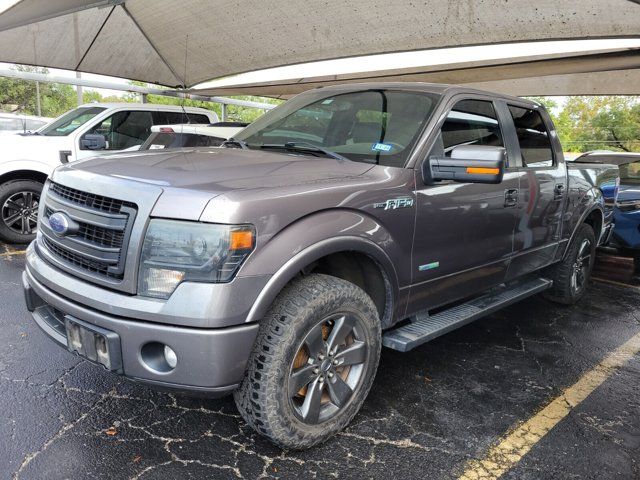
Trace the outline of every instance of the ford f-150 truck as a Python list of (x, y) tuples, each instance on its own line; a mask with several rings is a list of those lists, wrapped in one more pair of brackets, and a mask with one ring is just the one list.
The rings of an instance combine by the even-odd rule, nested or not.
[(147, 104), (123, 103), (89, 103), (69, 111), (38, 130), (25, 135), (5, 135), (0, 137), (0, 240), (15, 243), (28, 243), (35, 238), (38, 206), (43, 185), (47, 177), (58, 165), (102, 154), (138, 148), (147, 138), (151, 132), (151, 127), (158, 124), (207, 123), (217, 122), (218, 118), (215, 112), (200, 108)]
[(232, 392), (242, 416), (254, 429), (285, 448), (305, 448), (326, 440), (347, 425), (363, 404), (374, 378), (382, 346), (405, 351), (539, 291), (560, 303), (573, 304), (585, 294), (597, 246), (609, 236), (613, 204), (603, 198), (603, 188), (618, 186), (618, 168), (606, 165), (567, 167), (556, 132), (544, 108), (531, 101), (447, 85), (374, 83), (318, 89), (304, 93), (271, 111), (226, 142), (225, 147), (140, 152), (86, 160), (58, 167), (43, 189), (38, 237), (28, 248), (23, 282), (27, 307), (42, 330), (63, 347), (130, 379), (161, 387), (219, 395)]

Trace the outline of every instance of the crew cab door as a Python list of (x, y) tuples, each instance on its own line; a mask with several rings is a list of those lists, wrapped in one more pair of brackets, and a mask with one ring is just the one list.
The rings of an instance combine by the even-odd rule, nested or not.
[[(427, 308), (433, 308), (474, 294), (504, 281), (512, 251), (519, 183), (517, 172), (512, 171), (509, 159), (502, 182), (497, 184), (464, 183), (446, 180), (425, 186), (421, 168), (416, 168), (416, 191), (417, 213), (412, 261), (413, 280), (410, 295), (408, 314)], [(440, 131), (427, 157), (447, 155), (458, 145), (484, 145), (505, 147), (509, 158), (513, 147), (507, 144), (495, 102), (490, 97), (458, 96), (450, 100), (448, 113), (440, 127)]]
[(527, 104), (519, 104), (512, 102), (505, 102), (500, 105), (508, 119), (506, 131), (511, 135), (516, 146), (513, 158), (520, 183), (517, 212), (517, 221), (514, 239), (514, 256), (508, 270), (508, 279), (515, 278), (543, 267), (553, 262), (561, 238), (563, 213), (567, 205), (568, 187), (567, 173), (560, 145), (550, 119), (544, 110)]

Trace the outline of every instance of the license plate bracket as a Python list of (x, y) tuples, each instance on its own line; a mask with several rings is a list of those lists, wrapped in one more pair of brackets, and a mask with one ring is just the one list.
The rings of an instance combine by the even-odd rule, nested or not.
[(114, 332), (88, 323), (65, 314), (65, 326), (68, 350), (88, 360), (103, 366), (108, 370), (118, 373), (123, 373), (122, 368), (122, 359), (120, 341), (119, 335)]

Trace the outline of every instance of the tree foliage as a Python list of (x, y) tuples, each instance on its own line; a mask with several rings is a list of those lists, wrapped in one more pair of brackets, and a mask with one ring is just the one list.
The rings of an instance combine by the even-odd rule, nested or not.
[(534, 98), (546, 106), (553, 118), (564, 149), (573, 152), (585, 152), (595, 150), (633, 151), (640, 152), (640, 98), (631, 96), (569, 96), (561, 107), (553, 98), (538, 97)]
[[(36, 82), (25, 80), (4, 77), (0, 77), (0, 110), (33, 115), (37, 115), (37, 107)], [(54, 117), (63, 113), (76, 106), (76, 94), (74, 88), (69, 85), (39, 82), (41, 105), (41, 112), (43, 116)], [(16, 67), (17, 70), (22, 71), (41, 73), (48, 73), (47, 69), (32, 67)]]
[[(0, 111), (5, 111), (33, 115), (37, 115), (36, 81), (32, 81), (5, 77), (0, 77)], [(56, 117), (77, 106), (77, 94), (74, 86), (64, 84), (39, 82), (41, 109), (41, 115), (49, 117)], [(156, 95), (148, 95), (147, 99), (148, 103), (191, 106), (203, 108), (215, 111), (221, 117), (221, 105), (216, 103)], [(129, 93), (118, 96), (104, 96), (97, 91), (84, 88), (83, 94), (83, 102), (140, 102), (139, 94)], [(227, 105), (227, 120), (236, 121), (251, 122), (264, 114), (263, 110), (252, 108)], [(234, 98), (265, 103), (277, 104), (281, 102), (274, 99), (250, 96), (239, 96)], [(44, 68), (21, 66), (15, 66), (15, 70), (47, 74), (48, 70)], [(140, 82), (130, 82), (134, 85), (147, 86), (147, 84)]]

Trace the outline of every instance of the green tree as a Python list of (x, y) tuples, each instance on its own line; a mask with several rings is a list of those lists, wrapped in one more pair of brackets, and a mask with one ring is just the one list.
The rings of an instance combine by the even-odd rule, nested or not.
[(640, 102), (638, 97), (622, 96), (575, 96), (568, 98), (557, 114), (553, 115), (555, 124), (564, 149), (573, 152), (584, 152), (594, 150), (609, 150), (640, 151)]
[[(37, 115), (37, 110), (36, 82), (32, 81), (5, 77), (0, 77), (0, 109), (11, 112)], [(76, 93), (71, 85), (39, 82), (42, 115), (52, 117), (57, 116), (76, 106)], [(42, 73), (48, 73), (47, 69), (32, 67), (18, 66), (14, 68), (19, 71)]]

